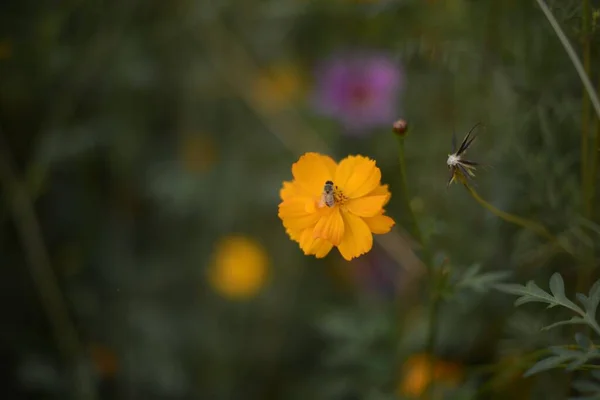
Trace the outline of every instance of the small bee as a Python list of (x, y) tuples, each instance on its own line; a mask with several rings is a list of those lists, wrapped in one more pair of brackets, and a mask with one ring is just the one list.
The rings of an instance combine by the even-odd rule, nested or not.
[(328, 180), (327, 182), (326, 180), (319, 205), (319, 207), (324, 207), (326, 204), (328, 207), (332, 207), (335, 203), (335, 196), (334, 198), (335, 191), (334, 184), (332, 181)]
[(448, 181), (447, 188), (453, 181), (457, 180), (466, 183), (466, 180), (470, 179), (475, 176), (474, 171), (480, 164), (476, 162), (464, 159), (463, 157), (466, 152), (477, 136), (471, 134), (480, 123), (476, 123), (467, 134), (463, 140), (457, 151), (456, 146), (456, 135), (453, 135), (452, 141), (453, 149), (453, 153), (448, 155), (447, 164), (451, 173), (450, 180)]

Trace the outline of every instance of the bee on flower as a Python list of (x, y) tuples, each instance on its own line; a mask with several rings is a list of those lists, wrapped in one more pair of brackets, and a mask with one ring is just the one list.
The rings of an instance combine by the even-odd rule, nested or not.
[(322, 207), (326, 205), (329, 207), (333, 207), (335, 203), (335, 187), (333, 182), (329, 180), (325, 182), (324, 188), (319, 205), (319, 207)]
[(361, 156), (350, 156), (337, 163), (330, 157), (316, 153), (305, 153), (292, 167), (293, 181), (284, 182), (280, 192), (281, 200), (278, 215), (291, 239), (297, 242), (305, 255), (314, 255), (318, 258), (324, 257), (336, 246), (344, 259), (350, 260), (370, 251), (373, 243), (373, 234), (384, 234), (390, 231), (395, 222), (385, 214), (384, 208), (391, 196), (387, 185), (381, 185), (381, 172), (374, 160)]
[(448, 155), (447, 164), (451, 174), (447, 186), (450, 186), (454, 181), (458, 181), (466, 185), (471, 178), (475, 177), (474, 170), (481, 164), (464, 158), (465, 153), (477, 137), (473, 132), (481, 123), (477, 123), (471, 129), (464, 138), (460, 146), (457, 151), (456, 144), (456, 135), (453, 135), (452, 146), (453, 144), (453, 153)]

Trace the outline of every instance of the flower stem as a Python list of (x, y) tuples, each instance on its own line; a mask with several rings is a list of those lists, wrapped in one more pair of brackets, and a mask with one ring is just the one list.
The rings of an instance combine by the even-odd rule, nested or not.
[(555, 246), (570, 255), (575, 259), (579, 261), (583, 261), (581, 257), (558, 240), (546, 227), (539, 223), (531, 220), (508, 213), (497, 208), (482, 198), (470, 185), (463, 183), (467, 190), (478, 203), (498, 217), (510, 223), (527, 229), (548, 240), (551, 245)]
[(75, 399), (97, 399), (94, 378), (81, 366), (81, 359), (85, 357), (86, 351), (85, 347), (81, 340), (77, 326), (71, 318), (68, 304), (62, 292), (56, 273), (51, 264), (51, 260), (40, 223), (35, 211), (31, 196), (25, 183), (18, 177), (14, 159), (8, 148), (8, 142), (4, 137), (4, 132), (0, 131), (0, 185), (6, 197), (7, 206), (12, 213), (17, 236), (21, 239), (25, 257), (26, 264), (29, 268), (34, 287), (38, 291), (41, 305), (46, 315), (59, 352), (61, 352), (72, 374), (73, 380), (73, 393)]
[(476, 201), (495, 215), (508, 222), (530, 230), (535, 233), (555, 243), (556, 239), (542, 224), (508, 213), (497, 208), (485, 200), (469, 185), (465, 184), (467, 190)]
[[(550, 10), (543, 0), (536, 0), (540, 8), (546, 17), (564, 48), (578, 74), (595, 112), (598, 118), (600, 118), (600, 101), (591, 81), (590, 82), (589, 73), (590, 68), (589, 61), (589, 51), (587, 48), (589, 41), (589, 37), (584, 39), (584, 66), (579, 59), (577, 53), (571, 44)], [(589, 115), (586, 119), (586, 112), (587, 102), (583, 99), (583, 108), (582, 115), (583, 119), (582, 124), (582, 192), (584, 209), (587, 215), (591, 210), (591, 203), (588, 173), (589, 173), (588, 158), (588, 141), (589, 129), (588, 130)], [(584, 19), (583, 24), (584, 28), (588, 28), (589, 7), (588, 0), (584, 0), (583, 4), (584, 8)], [(592, 150), (597, 151), (597, 149)]]
[(578, 57), (576, 52), (550, 10), (543, 0), (536, 0), (543, 13), (544, 13), (549, 22), (566, 51), (577, 72), (588, 95), (595, 112), (600, 119), (600, 101), (590, 80), (581, 62)]
[[(589, 149), (590, 119), (590, 103), (589, 98), (586, 94), (584, 88), (582, 99), (582, 114), (581, 161), (582, 197), (583, 201), (584, 213), (588, 218), (591, 212), (591, 208), (593, 177), (593, 173), (589, 168)], [(582, 17), (583, 45), (583, 65), (586, 76), (590, 76), (591, 50), (589, 34), (589, 0), (582, 0)], [(594, 168), (594, 164), (592, 160), (592, 168)]]
[[(589, 192), (590, 200), (590, 218), (594, 218), (594, 211), (593, 207), (595, 203), (596, 190), (597, 176), (598, 171), (600, 168), (600, 159), (599, 155), (600, 151), (600, 116), (596, 119), (594, 135), (592, 145), (592, 158), (591, 162), (590, 193)], [(598, 81), (598, 89), (600, 92), (600, 78)]]
[[(412, 209), (408, 189), (406, 169), (405, 155), (404, 146), (404, 137), (399, 137), (399, 162), (400, 168), (401, 180), (403, 199), (411, 220), (412, 230), (412, 234), (422, 247), (422, 248), (425, 253), (426, 249), (423, 237), (420, 230), (417, 219)], [(427, 268), (430, 268), (429, 261), (432, 261), (427, 259)]]
[(426, 351), (429, 356), (430, 361), (428, 374), (430, 378), (423, 393), (423, 398), (428, 399), (432, 399), (435, 362), (435, 350), (436, 334), (438, 322), (438, 310), (440, 301), (440, 297), (437, 293), (436, 275), (431, 254), (419, 227), (418, 222), (410, 203), (410, 198), (408, 189), (405, 156), (404, 145), (405, 135), (399, 138), (399, 161), (403, 199), (411, 220), (412, 228), (412, 233), (421, 246), (428, 277), (430, 292), (429, 321), (426, 342)]

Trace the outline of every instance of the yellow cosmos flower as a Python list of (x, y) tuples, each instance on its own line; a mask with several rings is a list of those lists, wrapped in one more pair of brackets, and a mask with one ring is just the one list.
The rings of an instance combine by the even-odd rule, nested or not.
[[(314, 255), (318, 258), (325, 257), (335, 245), (345, 260), (350, 260), (371, 251), (373, 240), (373, 234), (384, 234), (389, 232), (395, 221), (384, 214), (384, 208), (391, 196), (386, 185), (380, 185), (381, 173), (374, 161), (362, 156), (350, 156), (344, 159), (338, 164), (330, 157), (316, 153), (306, 153), (292, 166), (293, 182), (284, 182), (280, 194), (282, 201), (279, 205), (279, 215), (290, 238), (297, 242), (306, 255)], [(325, 202), (323, 197), (327, 187), (326, 182), (330, 184), (332, 198)]]
[[(408, 359), (404, 366), (403, 376), (399, 386), (398, 391), (401, 396), (414, 397), (418, 397), (422, 395), (431, 380), (431, 357), (426, 354), (416, 354)], [(463, 375), (463, 368), (458, 364), (440, 360), (435, 360), (433, 370), (433, 378), (437, 386), (439, 385), (449, 388), (456, 387), (462, 379)]]
[(236, 300), (242, 300), (252, 297), (259, 292), (266, 282), (268, 263), (268, 257), (265, 251), (257, 242), (250, 238), (242, 236), (230, 236), (223, 239), (217, 244), (209, 271), (209, 282), (216, 291), (225, 297)]

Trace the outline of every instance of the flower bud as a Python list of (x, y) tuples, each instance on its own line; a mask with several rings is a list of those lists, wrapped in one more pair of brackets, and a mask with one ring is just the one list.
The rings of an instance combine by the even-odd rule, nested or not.
[(394, 132), (400, 136), (404, 136), (407, 133), (408, 129), (408, 125), (406, 121), (402, 119), (396, 120), (393, 124), (392, 128)]

